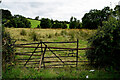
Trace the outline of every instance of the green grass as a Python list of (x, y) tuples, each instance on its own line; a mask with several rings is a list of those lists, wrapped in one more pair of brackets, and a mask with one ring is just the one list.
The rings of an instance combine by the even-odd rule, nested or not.
[(14, 78), (28, 78), (26, 79), (31, 78), (46, 79), (68, 79), (66, 78), (73, 79), (82, 79), (84, 78), (85, 79), (87, 75), (89, 79), (97, 79), (108, 78), (106, 79), (113, 78), (119, 78), (120, 74), (118, 72), (114, 73), (116, 72), (109, 72), (102, 70), (100, 70), (96, 69), (95, 71), (91, 72), (89, 68), (89, 70), (82, 70), (78, 68), (77, 70), (73, 68), (62, 68), (64, 69), (60, 68), (56, 68), (42, 69), (40, 71), (30, 68), (31, 69), (22, 68), (14, 67), (16, 68), (12, 68), (8, 70), (7, 71), (2, 73), (3, 77), (2, 75), (3, 79)]
[(69, 29), (69, 24), (67, 24), (67, 29)]
[(37, 20), (28, 19), (31, 23), (31, 28), (35, 28), (39, 25), (40, 25), (41, 22)]

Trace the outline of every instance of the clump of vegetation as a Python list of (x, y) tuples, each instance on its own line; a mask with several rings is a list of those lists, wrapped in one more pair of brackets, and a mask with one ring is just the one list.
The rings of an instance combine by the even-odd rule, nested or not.
[(29, 35), (33, 41), (38, 41), (37, 33), (34, 32), (36, 31), (32, 31), (32, 33), (31, 31)]
[(73, 41), (76, 39), (76, 35), (75, 37), (76, 33), (74, 31), (70, 31), (69, 33), (70, 39), (68, 40)]
[(8, 65), (8, 63), (10, 63), (9, 66), (10, 66), (15, 63), (13, 63), (13, 62), (15, 58), (14, 52), (15, 50), (13, 46), (12, 47), (13, 42), (9, 33), (5, 31), (4, 27), (1, 29), (3, 29), (2, 32), (2, 59), (3, 67), (3, 71), (5, 71)]
[(20, 33), (20, 35), (26, 36), (25, 35), (27, 34), (25, 30), (22, 29)]
[(120, 52), (120, 20), (116, 20), (115, 18), (111, 17), (110, 17), (108, 21), (103, 22), (104, 26), (98, 28), (98, 29), (95, 35), (93, 36), (89, 39), (90, 47), (94, 47), (96, 49), (90, 50), (88, 50), (86, 54), (88, 59), (90, 60), (91, 64), (95, 64), (95, 66), (104, 67), (112, 66), (113, 68), (118, 69), (120, 70), (120, 61), (119, 63), (120, 59), (120, 54), (117, 53)]
[(65, 36), (66, 34), (67, 36), (67, 31), (63, 30), (61, 31), (61, 35)]
[(52, 38), (52, 36), (54, 35), (50, 34), (49, 33), (48, 38)]

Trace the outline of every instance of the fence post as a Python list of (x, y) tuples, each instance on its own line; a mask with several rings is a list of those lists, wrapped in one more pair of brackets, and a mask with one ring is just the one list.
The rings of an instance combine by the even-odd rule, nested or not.
[(41, 55), (43, 51), (42, 44), (42, 40), (40, 41), (41, 45)]
[(44, 57), (47, 47), (47, 46), (46, 44), (43, 54), (42, 61), (44, 67), (45, 69)]
[(39, 64), (39, 68), (38, 71), (41, 67), (43, 54), (42, 42), (42, 39), (40, 42), (41, 46), (41, 55)]
[(47, 46), (45, 46), (44, 52), (41, 53), (41, 56), (39, 64), (39, 69), (38, 70), (42, 69), (41, 68), (42, 62), (45, 69), (44, 58), (44, 57), (46, 50)]
[(79, 40), (77, 38), (77, 47), (76, 51), (77, 49), (76, 56), (76, 68), (78, 64), (78, 50), (79, 44)]

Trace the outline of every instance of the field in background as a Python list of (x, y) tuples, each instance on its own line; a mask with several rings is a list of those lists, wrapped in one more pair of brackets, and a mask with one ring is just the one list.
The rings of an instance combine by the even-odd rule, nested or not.
[(36, 28), (39, 24), (40, 26), (41, 21), (36, 20), (28, 19), (31, 23), (31, 28)]
[[(43, 41), (73, 41), (77, 39), (77, 37), (80, 41), (80, 44), (82, 44), (82, 43), (87, 41), (88, 38), (94, 34), (96, 30), (82, 29), (47, 29), (31, 28), (5, 28), (7, 32), (9, 32), (12, 38), (17, 40), (19, 44), (20, 43), (26, 43), (33, 42), (32, 38), (31, 40), (31, 35), (34, 33), (35, 34), (38, 41), (42, 40)], [(21, 33), (24, 29), (25, 35), (21, 35)], [(85, 45), (87, 45), (86, 43)]]

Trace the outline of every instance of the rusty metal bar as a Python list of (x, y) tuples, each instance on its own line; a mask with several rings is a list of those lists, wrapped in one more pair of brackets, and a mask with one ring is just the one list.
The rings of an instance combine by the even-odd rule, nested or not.
[[(44, 43), (76, 43), (76, 41), (71, 41), (73, 42), (41, 42)], [(31, 43), (21, 44), (15, 44), (18, 45), (28, 45), (35, 44), (39, 44), (39, 42), (35, 43)]]
[[(59, 59), (64, 65), (64, 62), (52, 51), (48, 46), (47, 48)], [(47, 46), (44, 42), (43, 44), (46, 46)]]
[(29, 61), (36, 50), (38, 48), (39, 44), (38, 44), (36, 48), (35, 48), (33, 52), (30, 56), (26, 63), (24, 65), (25, 67), (26, 65)]
[[(67, 48), (55, 47), (47, 47), (47, 48), (58, 49), (65, 49), (78, 50), (84, 50), (93, 49), (95, 48)], [(15, 47), (25, 48), (42, 48), (40, 47), (30, 46), (21, 46), (15, 45)], [(44, 48), (46, 47), (41, 47)]]
[(42, 56), (38, 54), (34, 54), (32, 55), (33, 54), (29, 54), (19, 53), (15, 53), (15, 55), (25, 55), (32, 56), (30, 55), (35, 56)]
[[(46, 63), (53, 63), (60, 62), (62, 61), (43, 61)], [(66, 62), (90, 62), (88, 61), (63, 61)]]
[[(49, 56), (51, 57), (43, 57), (46, 58), (58, 58), (54, 56)], [(75, 56), (57, 56), (60, 57), (77, 57)]]

